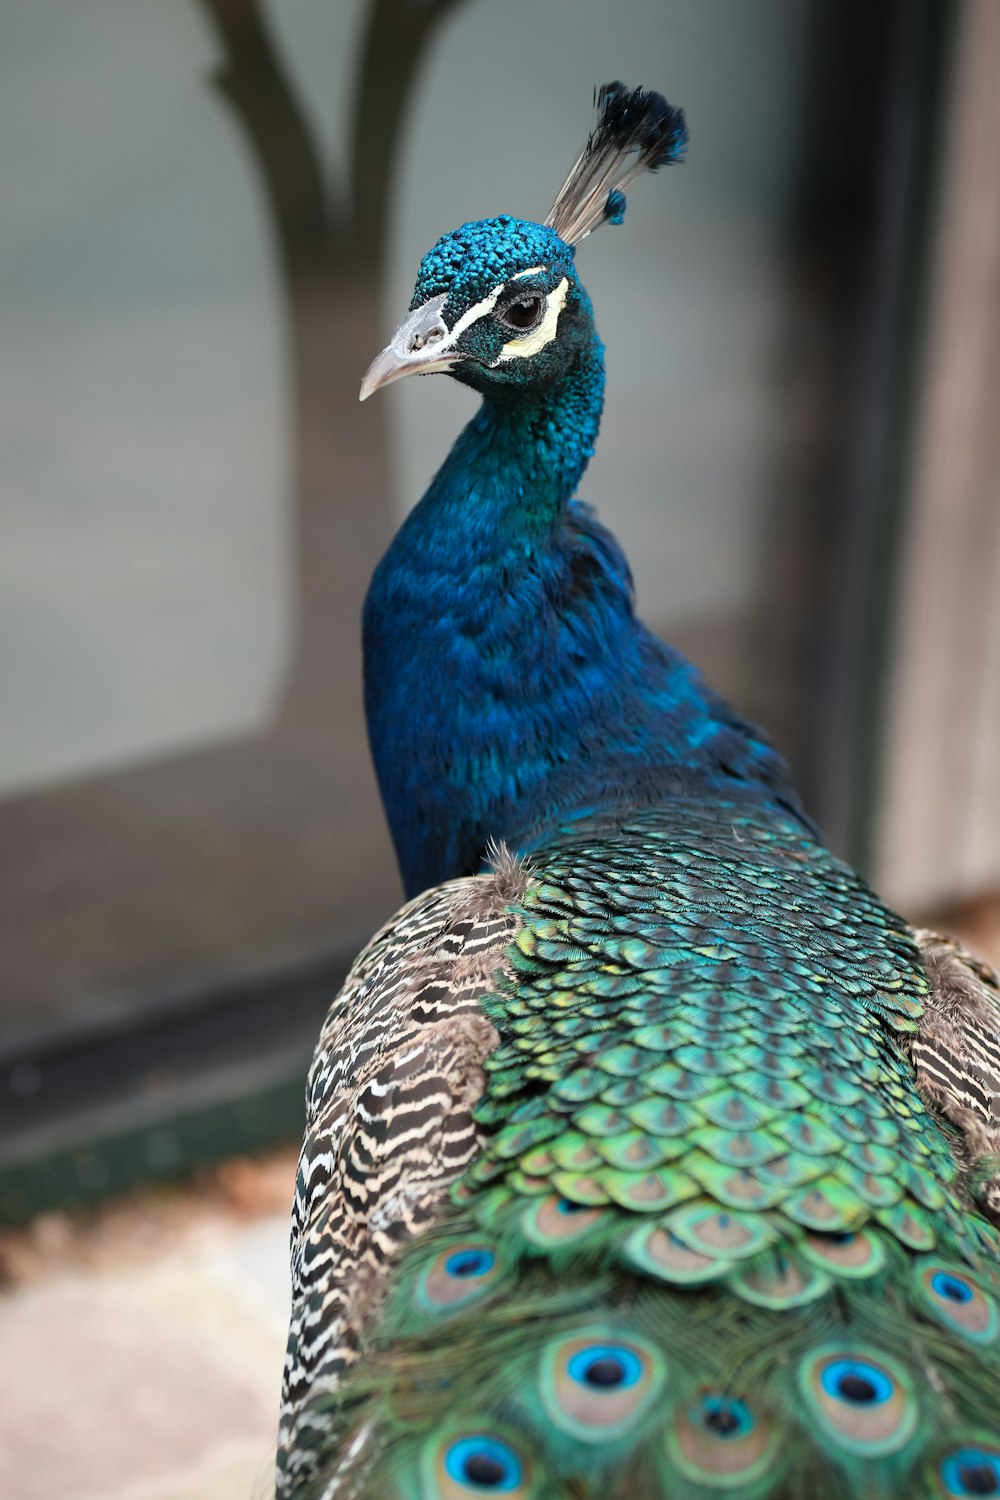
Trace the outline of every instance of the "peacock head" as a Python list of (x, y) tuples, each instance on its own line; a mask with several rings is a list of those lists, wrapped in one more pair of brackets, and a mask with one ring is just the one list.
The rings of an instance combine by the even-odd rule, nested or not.
[(406, 375), (445, 372), (487, 394), (551, 384), (594, 339), (592, 307), (575, 269), (575, 246), (602, 223), (621, 224), (626, 210), (625, 190), (639, 172), (682, 160), (688, 140), (684, 114), (656, 93), (614, 82), (602, 86), (596, 95), (598, 121), (543, 225), (507, 216), (469, 223), (443, 236), (422, 261), (408, 315), (366, 373), (359, 399)]

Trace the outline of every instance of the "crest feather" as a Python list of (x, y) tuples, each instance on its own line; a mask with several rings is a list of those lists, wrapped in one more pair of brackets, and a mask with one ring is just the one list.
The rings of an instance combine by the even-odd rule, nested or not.
[(602, 85), (595, 93), (598, 121), (559, 192), (545, 222), (568, 244), (575, 245), (603, 222), (621, 223), (625, 213), (624, 191), (641, 172), (683, 160), (689, 139), (683, 110), (670, 105), (661, 94), (640, 87), (629, 89), (618, 80)]

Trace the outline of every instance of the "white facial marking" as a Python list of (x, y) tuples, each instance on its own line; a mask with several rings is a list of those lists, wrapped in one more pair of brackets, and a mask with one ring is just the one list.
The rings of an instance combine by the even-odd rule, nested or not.
[[(468, 327), (491, 313), (509, 281), (496, 286), (481, 300), (467, 309), (445, 335), (428, 341), (410, 357), (412, 369), (422, 374), (450, 371), (461, 356), (455, 349), (458, 339)], [(505, 360), (531, 356), (547, 344), (555, 336), (559, 317), (568, 289), (568, 280), (564, 278), (546, 298), (546, 312), (540, 325), (534, 332), (505, 344), (494, 366)], [(537, 265), (515, 274), (510, 282), (540, 274), (546, 267)], [(390, 378), (409, 372), (401, 366)], [(397, 342), (405, 326), (404, 322), (394, 337)], [(380, 359), (395, 349), (395, 341), (383, 354)], [(362, 400), (366, 394), (363, 383)]]
[(458, 319), (449, 333), (437, 347), (442, 352), (453, 347), (455, 342), (465, 329), (492, 311), (506, 283), (502, 283), (494, 288), (486, 297), (466, 310)]
[(568, 279), (564, 277), (546, 299), (546, 311), (538, 327), (524, 336), (510, 341), (504, 345), (495, 364), (512, 359), (529, 357), (537, 353), (555, 337), (559, 319), (568, 291)]
[[(450, 371), (461, 356), (455, 348), (458, 339), (466, 328), (491, 312), (506, 284), (501, 282), (484, 298), (464, 312), (450, 331), (446, 331), (439, 312), (446, 299), (443, 294), (416, 310), (397, 329), (389, 346), (373, 363), (362, 383), (361, 400), (380, 386), (411, 373), (427, 374)], [(440, 321), (428, 331), (421, 329), (422, 341), (417, 349), (409, 344), (409, 330), (414, 319), (422, 319), (432, 308)], [(384, 373), (380, 368), (384, 361), (387, 367)]]

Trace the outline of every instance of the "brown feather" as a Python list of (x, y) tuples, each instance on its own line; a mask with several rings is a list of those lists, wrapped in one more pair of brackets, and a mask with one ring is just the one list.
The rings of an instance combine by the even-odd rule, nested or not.
[(503, 848), (495, 850), (495, 873), (454, 881), (427, 892), (399, 911), (357, 959), (324, 1025), (307, 1084), (307, 1122), (297, 1177), (292, 1226), (292, 1317), (285, 1366), (279, 1446), (279, 1496), (290, 1493), (310, 1475), (313, 1433), (325, 1431), (324, 1403), (355, 1355), (361, 1333), (376, 1309), (390, 1265), (404, 1244), (431, 1225), (448, 1189), (479, 1152), (481, 1140), (471, 1112), (484, 1087), (483, 1060), (497, 1044), (497, 1032), (480, 1011), (479, 998), (490, 989), (519, 922), (507, 908), (524, 891), (525, 867)]
[(925, 1101), (960, 1132), (962, 1156), (981, 1207), (994, 1222), (1000, 1224), (1000, 975), (953, 939), (922, 928), (914, 932), (932, 987), (919, 1030), (910, 1047), (918, 1084)]

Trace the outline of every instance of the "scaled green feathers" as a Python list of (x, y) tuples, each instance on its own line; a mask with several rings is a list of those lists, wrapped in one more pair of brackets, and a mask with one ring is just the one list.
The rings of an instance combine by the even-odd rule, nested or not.
[(488, 1136), (437, 1225), (403, 1252), (359, 1362), (343, 1380), (327, 1450), (340, 1486), (314, 1493), (417, 1500), (485, 1495), (556, 1497), (790, 1497), (962, 1495), (1000, 1493), (1000, 1339), (996, 1234), (963, 1203), (952, 1147), (921, 1101), (904, 1049), (929, 987), (912, 936), (862, 882), (799, 828), (737, 803), (653, 808), (623, 823), (576, 826), (533, 855), (503, 973), (483, 1007), (500, 1034), (476, 1117)]

